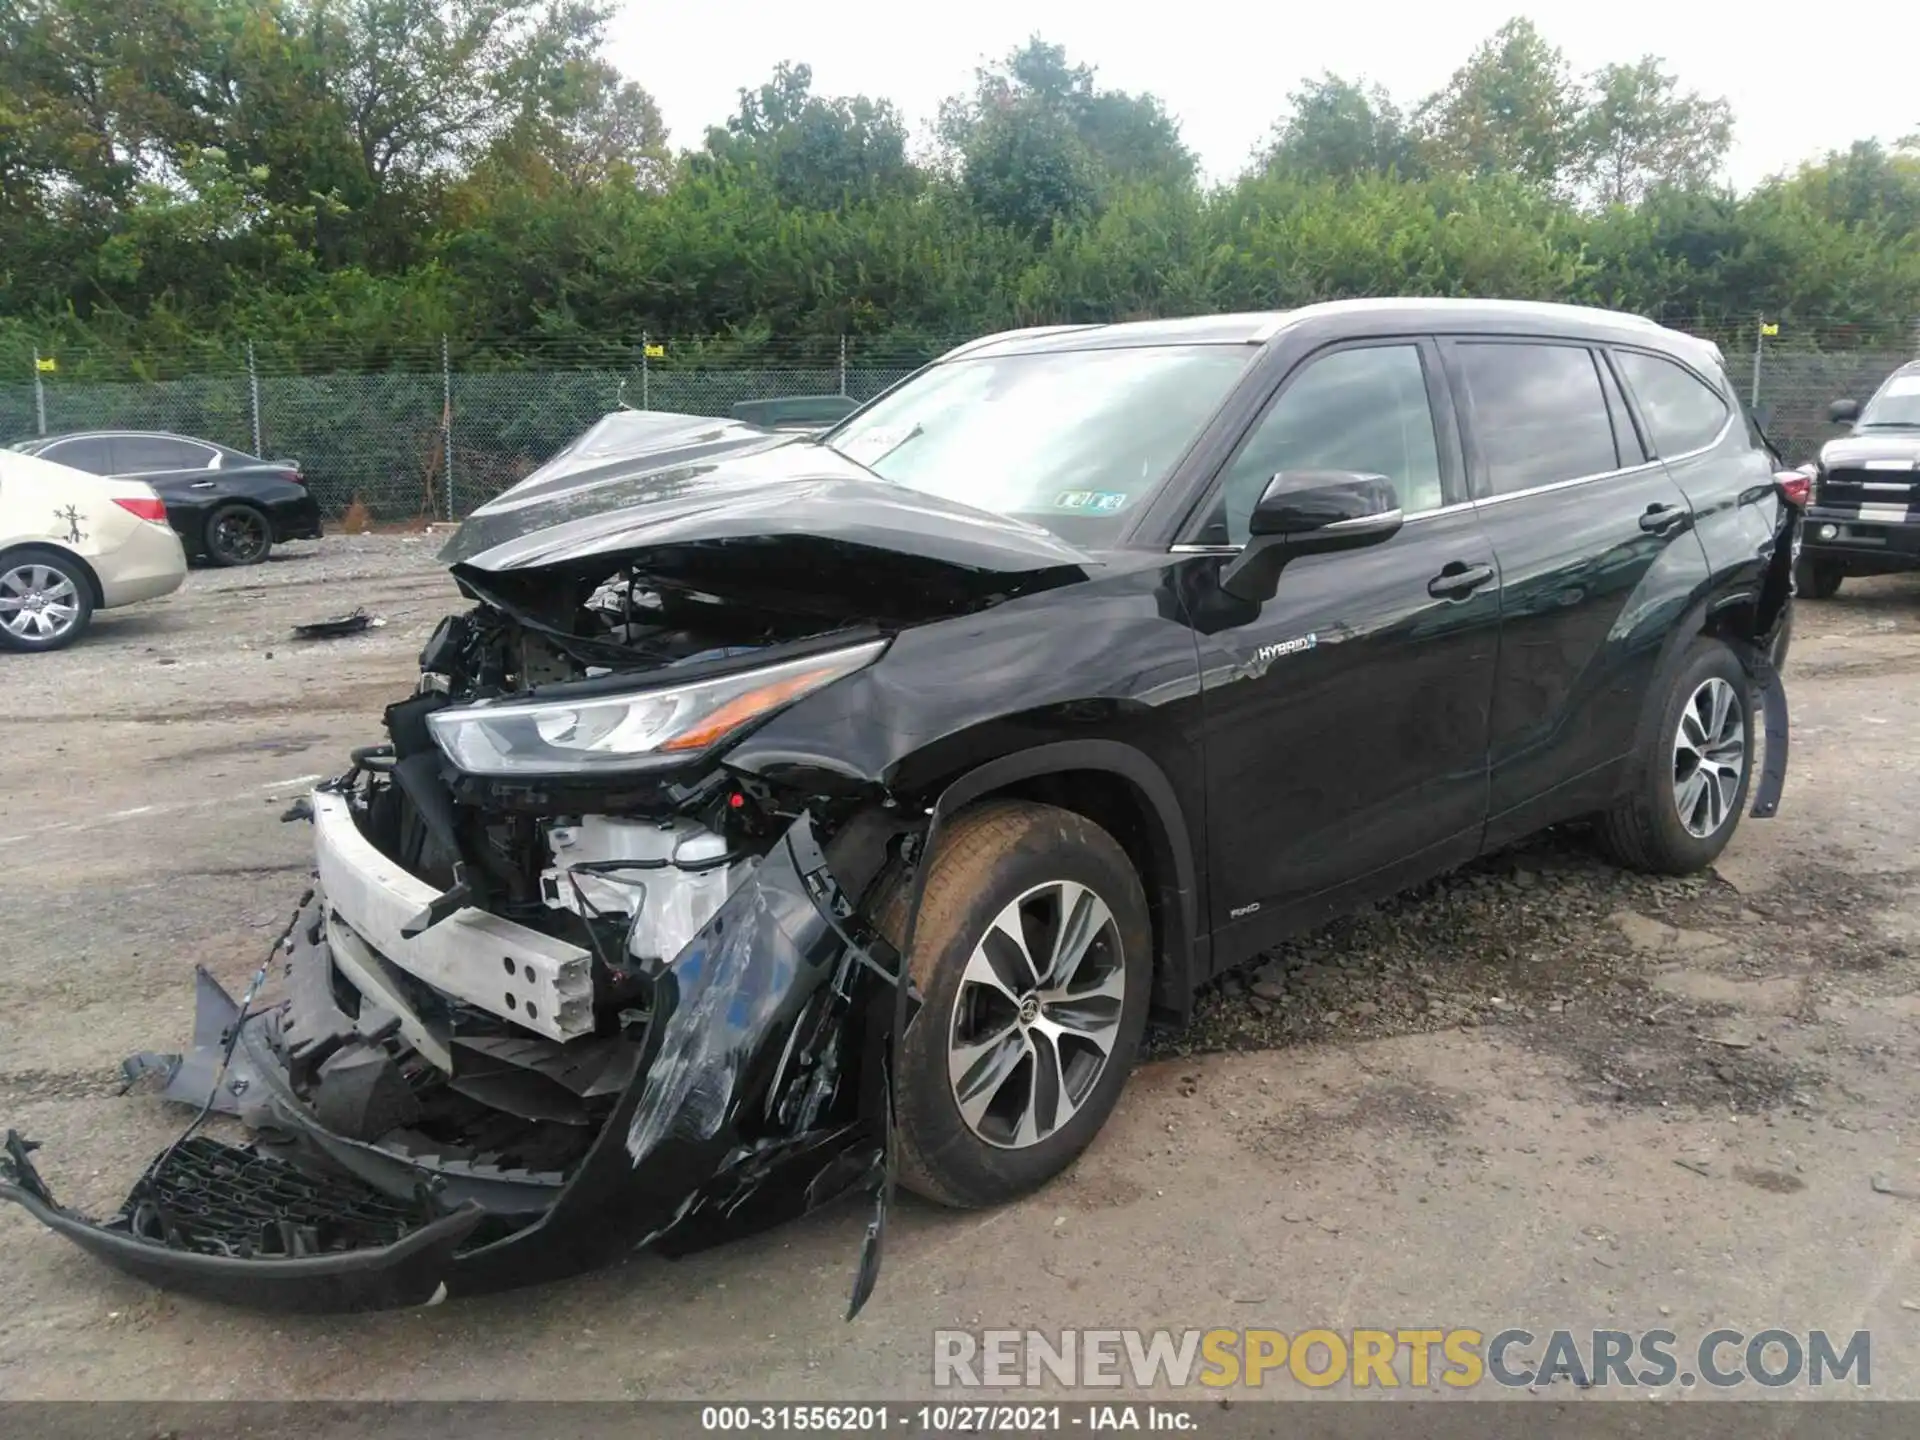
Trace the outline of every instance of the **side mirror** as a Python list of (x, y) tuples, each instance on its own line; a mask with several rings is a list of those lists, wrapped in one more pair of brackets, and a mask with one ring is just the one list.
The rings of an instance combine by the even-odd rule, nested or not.
[(1385, 541), (1401, 529), (1402, 514), (1394, 487), (1382, 476), (1336, 471), (1294, 471), (1275, 474), (1251, 514), (1249, 542), (1221, 574), (1221, 589), (1238, 600), (1259, 603), (1273, 596), (1282, 568), (1296, 557), (1365, 547)]
[(1859, 403), (1852, 399), (1837, 399), (1828, 406), (1828, 417), (1830, 422), (1838, 424), (1851, 424), (1858, 419), (1860, 408)]

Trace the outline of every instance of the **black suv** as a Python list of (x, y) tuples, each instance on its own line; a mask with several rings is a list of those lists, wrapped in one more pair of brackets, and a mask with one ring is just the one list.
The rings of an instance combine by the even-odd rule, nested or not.
[(1920, 361), (1900, 367), (1887, 377), (1863, 410), (1856, 400), (1837, 400), (1828, 408), (1831, 421), (1849, 426), (1853, 434), (1828, 441), (1821, 450), (1813, 478), (1811, 502), (1807, 509), (1798, 572), (1798, 594), (1820, 600), (1836, 594), (1845, 578), (1920, 570)]
[[(319, 883), (277, 953), (285, 999), (234, 1003), (203, 973), (196, 1051), (129, 1061), (189, 1105), (238, 1113), (263, 1139), (243, 1148), (192, 1135), (160, 1157), (117, 1218), (98, 1224), (59, 1207), (12, 1136), (8, 1194), (88, 1248), (137, 1274), (244, 1303), (317, 1307), (397, 1304), (551, 1277), (648, 1245), (681, 1250), (799, 1213), (860, 1186), (877, 1198), (854, 1305), (869, 1291), (892, 1180), (950, 1206), (991, 1205), (1046, 1182), (1089, 1144), (1116, 1102), (1151, 1015), (1177, 1023), (1199, 987), (1286, 936), (1556, 822), (1595, 816), (1600, 843), (1629, 866), (1688, 873), (1718, 856), (1746, 810), (1772, 813), (1786, 764), (1786, 705), (1771, 661), (1789, 615), (1794, 510), (1709, 345), (1626, 315), (1535, 304), (1403, 300), (1326, 304), (1288, 313), (1017, 331), (963, 346), (815, 438), (687, 416), (618, 412), (465, 523), (444, 554), (472, 608), (443, 622), (423, 653), (419, 691), (386, 711), (387, 737), (311, 798)], [(1749, 797), (1762, 727), (1766, 774)]]

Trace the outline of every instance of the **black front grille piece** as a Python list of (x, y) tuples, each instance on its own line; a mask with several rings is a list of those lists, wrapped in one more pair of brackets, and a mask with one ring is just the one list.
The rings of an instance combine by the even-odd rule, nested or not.
[(396, 1201), (351, 1176), (320, 1176), (252, 1149), (234, 1147), (205, 1136), (195, 1136), (162, 1155), (136, 1185), (112, 1228), (123, 1228), (137, 1238), (198, 1254), (250, 1259), (300, 1258), (388, 1246), (439, 1217), (424, 1199), (412, 1204)]

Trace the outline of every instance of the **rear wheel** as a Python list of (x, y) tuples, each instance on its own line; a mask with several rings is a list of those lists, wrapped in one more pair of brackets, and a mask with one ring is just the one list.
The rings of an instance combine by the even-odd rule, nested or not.
[(54, 549), (36, 547), (14, 551), (0, 559), (0, 646), (17, 651), (53, 651), (72, 643), (87, 628), (94, 608), (89, 578), (75, 560)]
[[(901, 1182), (924, 1197), (959, 1208), (997, 1204), (1033, 1190), (1066, 1168), (1098, 1134), (1124, 1086), (1144, 1033), (1149, 997), (1152, 936), (1144, 890), (1125, 853), (1106, 831), (1074, 812), (1025, 802), (989, 802), (950, 821), (932, 857), (908, 965), (925, 1002), (900, 1044), (896, 1104)], [(908, 887), (902, 882), (881, 909), (880, 928), (897, 941), (904, 928)]]
[(1795, 570), (1795, 590), (1798, 597), (1816, 600), (1829, 599), (1838, 592), (1845, 577), (1844, 566), (1838, 561), (1803, 558), (1797, 562)]
[(246, 566), (260, 563), (266, 559), (272, 545), (272, 528), (267, 516), (254, 506), (230, 502), (217, 508), (209, 515), (205, 529), (204, 548), (209, 559), (213, 564), (225, 567)]
[(1625, 797), (1601, 818), (1598, 831), (1602, 845), (1616, 862), (1639, 871), (1689, 875), (1707, 867), (1724, 849), (1738, 825), (1750, 784), (1754, 749), (1752, 683), (1732, 651), (1720, 641), (1703, 638), (1694, 642), (1667, 694), (1660, 717)]

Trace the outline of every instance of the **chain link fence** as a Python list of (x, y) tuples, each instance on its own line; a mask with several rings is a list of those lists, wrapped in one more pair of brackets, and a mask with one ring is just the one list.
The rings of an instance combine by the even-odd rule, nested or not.
[[(968, 336), (939, 336), (910, 341), (698, 339), (456, 349), (448, 342), (376, 356), (331, 355), (285, 342), (169, 359), (76, 352), (35, 356), (31, 372), (0, 379), (0, 443), (83, 428), (159, 429), (201, 437), (271, 459), (298, 459), (326, 515), (338, 516), (357, 501), (377, 521), (459, 517), (524, 476), (602, 416), (620, 406), (725, 417), (741, 401), (802, 396), (871, 397)], [(1915, 356), (1920, 330), (1905, 322), (1884, 327), (1667, 319), (1667, 323), (1718, 342), (1734, 381), (1793, 464), (1810, 458), (1836, 431), (1826, 420), (1827, 404), (1842, 395), (1864, 400), (1891, 369)]]
[(804, 396), (869, 399), (965, 337), (940, 337), (906, 344), (645, 341), (627, 348), (631, 358), (609, 364), (603, 347), (566, 347), (462, 363), (448, 348), (389, 356), (380, 370), (318, 369), (327, 357), (299, 356), (307, 367), (289, 374), (286, 360), (248, 354), (210, 373), (177, 374), (166, 362), (82, 353), (35, 356), (33, 373), (14, 384), (0, 378), (0, 443), (82, 429), (151, 429), (196, 436), (270, 459), (297, 459), (325, 513), (336, 517), (357, 501), (377, 521), (459, 517), (516, 482), (603, 416), (622, 407), (725, 417), (742, 401)]

